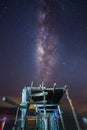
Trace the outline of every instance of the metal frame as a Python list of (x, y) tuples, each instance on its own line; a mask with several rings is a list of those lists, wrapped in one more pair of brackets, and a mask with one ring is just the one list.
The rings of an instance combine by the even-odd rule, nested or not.
[[(67, 130), (65, 128), (64, 121), (63, 119), (61, 110), (59, 105), (59, 101), (57, 102), (55, 102), (54, 97), (51, 98), (51, 100), (53, 100), (51, 104), (51, 102), (49, 103), (47, 99), (47, 95), (49, 99), (49, 91), (52, 91), (53, 97), (54, 95), (55, 97), (55, 92), (58, 90), (64, 90), (62, 91), (66, 93), (66, 96), (68, 100), (73, 113), (73, 114), (78, 130), (81, 130), (79, 125), (75, 111), (70, 98), (68, 92), (67, 86), (66, 86), (62, 88), (56, 88), (56, 84), (55, 82), (52, 88), (48, 88), (44, 87), (44, 83), (42, 81), (42, 84), (38, 87), (33, 87), (33, 82), (31, 82), (31, 86), (29, 87), (24, 87), (22, 91), (22, 100), (21, 104), (18, 104), (10, 99), (5, 97), (2, 98), (2, 101), (6, 102), (17, 107), (18, 108), (17, 111), (15, 119), (15, 121), (14, 125), (18, 124), (17, 123), (17, 121), (18, 111), (21, 110), (21, 122), (20, 126), (21, 130), (27, 130), (26, 124), (27, 124), (26, 118), (28, 117), (28, 113), (29, 107), (31, 104), (34, 104), (36, 108), (36, 129), (39, 130), (59, 130), (59, 123), (58, 121), (60, 118), (63, 130)], [(54, 116), (55, 110), (54, 108), (50, 108), (55, 106), (56, 107), (56, 111), (57, 110), (59, 115), (55, 116), (57, 117)], [(40, 98), (43, 100), (37, 100), (35, 99), (40, 99)], [(33, 102), (31, 102), (31, 100), (32, 98)], [(53, 122), (53, 126), (52, 124)], [(16, 128), (14, 129), (16, 130)]]

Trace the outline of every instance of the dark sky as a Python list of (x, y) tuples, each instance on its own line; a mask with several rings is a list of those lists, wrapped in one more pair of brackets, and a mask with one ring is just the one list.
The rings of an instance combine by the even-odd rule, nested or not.
[[(39, 69), (37, 65), (36, 44), (37, 32), (38, 16), (39, 0), (0, 0), (0, 96), (4, 96), (15, 97), (21, 96), (21, 91), (24, 86), (29, 86), (30, 82), (33, 81), (35, 82), (35, 85), (40, 84), (39, 81), (38, 76), (38, 72), (37, 70)], [(86, 112), (87, 110), (87, 98), (86, 94), (87, 90), (87, 1), (85, 0), (47, 0), (48, 4), (50, 8), (50, 16), (53, 24), (55, 36), (57, 42), (56, 51), (56, 63), (54, 67), (54, 70), (53, 81), (51, 84), (55, 82), (56, 82), (58, 87), (63, 87), (64, 85), (68, 85), (70, 92), (70, 94), (73, 100), (74, 104), (80, 106), (80, 110), (77, 108), (75, 108), (81, 112)]]

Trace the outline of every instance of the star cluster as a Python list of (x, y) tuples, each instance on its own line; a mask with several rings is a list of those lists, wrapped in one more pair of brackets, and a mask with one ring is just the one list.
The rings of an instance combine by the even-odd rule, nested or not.
[(38, 64), (40, 72), (40, 80), (45, 82), (46, 83), (50, 82), (52, 79), (53, 72), (55, 63), (55, 58), (56, 54), (55, 56), (56, 48), (56, 43), (54, 39), (54, 35), (52, 30), (53, 30), (52, 26), (50, 20), (51, 22), (51, 19), (49, 11), (49, 7), (46, 2), (46, 1), (43, 0), (42, 3), (42, 4), (38, 11), (38, 30), (37, 45), (37, 54)]

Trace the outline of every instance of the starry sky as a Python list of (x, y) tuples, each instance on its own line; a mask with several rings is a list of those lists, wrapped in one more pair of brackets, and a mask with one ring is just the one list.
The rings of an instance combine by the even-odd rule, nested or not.
[[(50, 41), (53, 40), (52, 44), (48, 44), (48, 49), (51, 45), (55, 50), (55, 56), (51, 57), (50, 60), (54, 58), (51, 62), (51, 64), (54, 63), (51, 67), (50, 71), (53, 71), (50, 74), (51, 80), (49, 80), (49, 84), (52, 86), (55, 81), (58, 87), (64, 87), (64, 85), (67, 85), (70, 91), (71, 97), (78, 112), (87, 112), (87, 75), (87, 0), (72, 0), (74, 1), (66, 0), (10, 0), (0, 0), (0, 96), (7, 96), (17, 100), (21, 95), (22, 88), (25, 86), (29, 86), (31, 81), (34, 81), (34, 85), (37, 86), (41, 83), (41, 75), (40, 70), (42, 73), (44, 67), (40, 67), (44, 64), (38, 61), (38, 58), (42, 52), (40, 48), (40, 53), (37, 54), (37, 49), (39, 44), (37, 39), (42, 37), (39, 37), (42, 27), (37, 25), (41, 24), (40, 23), (39, 18), (39, 12), (41, 9), (42, 5), (41, 1), (45, 1), (47, 6), (48, 10), (47, 14), (49, 19), (48, 22), (43, 26), (50, 28), (48, 34), (52, 36)], [(45, 61), (44, 60), (45, 67), (46, 66)], [(45, 74), (46, 69), (43, 73)], [(3, 105), (0, 101), (1, 106)], [(37, 64), (40, 63), (40, 65)], [(42, 78), (43, 81), (43, 75)], [(44, 10), (45, 12), (45, 7)], [(48, 76), (50, 75), (45, 75)]]

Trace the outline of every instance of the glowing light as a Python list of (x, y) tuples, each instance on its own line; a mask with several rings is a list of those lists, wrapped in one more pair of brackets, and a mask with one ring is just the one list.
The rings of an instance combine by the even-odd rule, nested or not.
[(0, 120), (2, 121), (0, 130), (4, 130), (4, 128), (7, 118), (6, 117), (2, 117), (4, 118)]
[(55, 58), (56, 44), (54, 39), (54, 35), (52, 31), (52, 27), (50, 21), (50, 16), (48, 6), (45, 0), (42, 0), (42, 4), (40, 10), (39, 8), (38, 19), (38, 30), (37, 45), (37, 56), (38, 62), (40, 73), (40, 81), (48, 82), (52, 79), (54, 64), (55, 66)]

